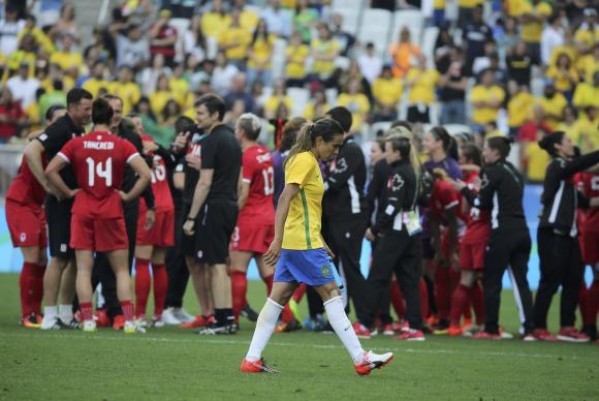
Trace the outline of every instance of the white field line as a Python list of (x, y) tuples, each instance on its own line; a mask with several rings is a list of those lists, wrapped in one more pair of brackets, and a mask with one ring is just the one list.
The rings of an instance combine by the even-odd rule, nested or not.
[[(201, 336), (201, 340), (197, 334), (190, 334), (190, 336), (196, 336), (196, 339), (191, 338), (187, 339), (178, 339), (146, 336), (142, 334), (133, 335), (111, 336), (101, 336), (94, 334), (78, 333), (80, 334), (55, 334), (50, 332), (39, 335), (19, 333), (0, 333), (0, 337), (11, 338), (48, 338), (76, 340), (140, 341), (158, 343), (174, 343), (193, 344), (200, 343), (204, 344), (227, 345), (249, 345), (249, 340), (245, 341), (239, 340), (226, 340), (221, 338), (205, 336)], [(596, 360), (597, 356), (597, 352), (591, 352), (587, 354), (589, 358), (579, 356), (567, 355), (565, 348), (563, 354), (537, 353), (518, 353), (494, 351), (478, 351), (473, 349), (472, 351), (443, 349), (421, 349), (417, 348), (385, 346), (379, 347), (365, 347), (369, 349), (391, 351), (398, 353), (433, 354), (439, 354), (454, 355), (467, 353), (473, 355), (485, 357), (498, 357), (532, 359), (554, 359), (559, 358), (571, 360)], [(284, 347), (322, 349), (343, 349), (343, 345), (325, 344), (306, 344), (291, 342), (280, 342), (276, 337), (269, 344), (269, 346)], [(588, 347), (593, 345), (585, 344), (581, 344), (576, 346)], [(363, 344), (368, 346), (368, 339)]]

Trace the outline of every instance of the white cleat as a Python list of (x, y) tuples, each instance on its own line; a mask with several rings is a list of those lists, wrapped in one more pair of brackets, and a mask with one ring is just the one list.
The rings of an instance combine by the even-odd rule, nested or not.
[(362, 376), (370, 374), (372, 370), (381, 368), (388, 364), (392, 360), (394, 355), (390, 352), (382, 354), (376, 354), (370, 351), (364, 353), (363, 357), (361, 362), (355, 364), (354, 366), (357, 373)]
[(173, 308), (173, 313), (176, 319), (181, 323), (187, 323), (191, 322), (195, 320), (195, 316), (194, 316), (190, 314), (182, 308)]
[(183, 322), (176, 317), (174, 308), (167, 308), (167, 309), (163, 311), (161, 318), (165, 325), (169, 325), (178, 326)]
[(139, 324), (138, 322), (134, 321), (126, 321), (123, 329), (125, 334), (144, 334), (146, 333), (146, 329)]
[(97, 330), (96, 322), (93, 320), (84, 320), (83, 323), (82, 328), (83, 332), (87, 332), (89, 333), (96, 332)]

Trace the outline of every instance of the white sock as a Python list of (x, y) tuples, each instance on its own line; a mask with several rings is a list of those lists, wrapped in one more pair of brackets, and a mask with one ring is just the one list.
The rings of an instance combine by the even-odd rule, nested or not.
[(59, 306), (59, 316), (62, 322), (66, 324), (68, 324), (73, 320), (72, 304), (67, 305), (65, 304)]
[(284, 307), (267, 297), (267, 301), (260, 312), (250, 346), (246, 358), (250, 361), (254, 362), (261, 359), (261, 355), (276, 327), (280, 314)]
[(323, 304), (330, 324), (339, 338), (342, 342), (355, 363), (361, 362), (364, 352), (359, 341), (345, 312), (343, 304), (343, 300), (340, 295), (329, 300)]
[(45, 306), (44, 309), (44, 319), (48, 319), (48, 320), (57, 318), (58, 312), (58, 307), (56, 306)]

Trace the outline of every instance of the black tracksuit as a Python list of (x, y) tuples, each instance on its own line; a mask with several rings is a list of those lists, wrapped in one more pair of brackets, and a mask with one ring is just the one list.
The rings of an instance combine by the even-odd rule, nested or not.
[(588, 201), (576, 188), (572, 179), (573, 175), (590, 167), (599, 162), (599, 150), (569, 161), (562, 158), (554, 158), (547, 167), (542, 196), (541, 200), (543, 207), (537, 234), (541, 276), (534, 306), (534, 319), (535, 327), (539, 329), (547, 329), (547, 317), (552, 298), (561, 284), (562, 290), (560, 313), (560, 327), (573, 327), (575, 322), (575, 312), (578, 301), (579, 289), (583, 279), (584, 268), (578, 240), (578, 230), (576, 222), (576, 207), (589, 207)]
[(396, 274), (406, 301), (406, 319), (409, 323), (411, 328), (419, 330), (422, 326), (421, 309), (419, 289), (419, 282), (421, 275), (421, 257), (419, 244), (420, 238), (417, 234), (409, 235), (406, 225), (406, 213), (415, 211), (417, 207), (417, 190), (418, 184), (414, 170), (408, 161), (400, 160), (390, 165), (391, 170), (387, 182), (387, 199), (380, 212), (377, 221), (371, 228), (374, 235), (380, 234), (377, 243), (372, 267), (368, 279), (368, 285), (371, 292), (367, 298), (366, 307), (364, 313), (358, 315), (359, 321), (368, 328), (372, 327), (377, 309), (388, 292), (392, 273)]
[(486, 251), (483, 283), (486, 313), (485, 332), (497, 334), (499, 330), (498, 321), (503, 275), (509, 264), (509, 273), (513, 282), (515, 282), (514, 293), (520, 315), (520, 319), (526, 333), (530, 332), (533, 327), (532, 314), (532, 296), (527, 279), (528, 261), (532, 244), (523, 209), (524, 181), (522, 176), (513, 165), (505, 160), (501, 160), (487, 166), (481, 171), (482, 182), (478, 197), (474, 201), (474, 206), (482, 210), (491, 210), (492, 218), (491, 225), (492, 229)]
[(364, 233), (367, 227), (367, 205), (364, 193), (364, 189), (366, 182), (366, 169), (365, 158), (361, 148), (351, 135), (346, 137), (332, 166), (330, 174), (325, 179), (325, 193), (323, 201), (323, 215), (326, 222), (326, 229), (325, 240), (335, 255), (335, 263), (342, 278), (346, 279), (348, 296), (352, 299), (357, 313), (361, 314), (364, 303), (364, 298), (368, 295), (365, 286), (366, 280), (360, 271), (360, 260)]

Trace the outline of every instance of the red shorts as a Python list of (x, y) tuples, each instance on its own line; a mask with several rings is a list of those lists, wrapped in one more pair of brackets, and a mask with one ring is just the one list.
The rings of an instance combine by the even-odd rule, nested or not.
[(580, 237), (580, 241), (582, 257), (584, 262), (589, 265), (593, 265), (599, 262), (599, 232), (582, 232)]
[(465, 270), (483, 270), (484, 266), (485, 252), (487, 244), (486, 242), (475, 244), (460, 244), (459, 265), (460, 269)]
[(32, 247), (47, 248), (47, 236), (45, 212), (43, 208), (24, 205), (9, 199), (6, 202), (5, 207), (7, 223), (12, 241), (13, 247)]
[(159, 212), (155, 214), (156, 219), (154, 224), (150, 230), (145, 230), (146, 213), (140, 213), (138, 219), (136, 243), (138, 245), (147, 245), (157, 247), (170, 247), (174, 245), (174, 239), (175, 221), (174, 210), (169, 210), (171, 211)]
[(124, 249), (128, 249), (129, 247), (124, 217), (114, 218), (110, 219), (94, 218), (73, 214), (71, 220), (71, 232), (70, 247), (76, 250), (87, 250), (101, 252), (105, 252)]
[(274, 238), (274, 225), (256, 225), (249, 223), (238, 223), (233, 232), (230, 243), (230, 251), (241, 251), (261, 254), (265, 254)]

